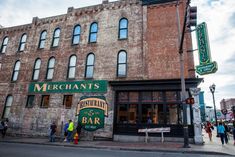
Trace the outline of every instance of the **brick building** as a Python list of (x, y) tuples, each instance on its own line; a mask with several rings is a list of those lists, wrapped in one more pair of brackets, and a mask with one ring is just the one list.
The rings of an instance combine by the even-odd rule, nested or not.
[[(180, 94), (181, 89), (180, 80), (180, 67), (178, 49), (178, 33), (176, 13), (176, 0), (163, 1), (159, 0), (148, 1), (132, 0), (123, 0), (112, 2), (104, 0), (102, 4), (78, 9), (69, 8), (66, 14), (40, 19), (35, 16), (30, 24), (0, 29), (0, 42), (1, 46), (0, 61), (0, 117), (9, 119), (9, 132), (16, 134), (33, 135), (47, 135), (49, 125), (54, 121), (58, 126), (57, 133), (60, 134), (61, 126), (69, 119), (80, 122), (84, 125), (83, 138), (93, 139), (95, 137), (113, 138), (115, 140), (124, 139), (131, 140), (133, 136), (143, 137), (143, 133), (138, 133), (138, 128), (170, 126), (172, 131), (166, 134), (166, 137), (183, 138), (182, 109)], [(192, 45), (190, 33), (186, 33), (184, 44), (184, 63), (187, 92), (192, 87), (197, 87), (201, 80), (195, 77), (193, 54), (185, 51), (192, 49)], [(189, 130), (189, 136), (193, 138), (192, 108), (188, 106)], [(180, 22), (182, 27), (184, 13), (185, 1), (181, 0), (179, 6)], [(104, 122), (97, 118), (80, 116), (87, 114), (100, 116), (102, 112)], [(97, 126), (89, 126), (96, 122)], [(107, 103), (107, 109), (103, 103)]]

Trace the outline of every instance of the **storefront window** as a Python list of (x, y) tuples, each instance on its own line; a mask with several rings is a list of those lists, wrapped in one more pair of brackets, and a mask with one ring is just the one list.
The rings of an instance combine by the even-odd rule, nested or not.
[(118, 102), (128, 102), (128, 92), (119, 92), (118, 95)]
[(152, 102), (152, 92), (142, 92), (142, 102)]
[(138, 118), (137, 117), (138, 113), (137, 115), (138, 109), (138, 105), (134, 104), (131, 104), (129, 108), (129, 119), (128, 117), (129, 122), (128, 120), (129, 124), (136, 124)]
[(117, 123), (126, 124), (128, 123), (128, 105), (124, 104), (123, 105), (119, 105), (118, 107), (117, 114), (118, 112), (117, 117)]
[(152, 94), (153, 98), (153, 102), (163, 102), (163, 92), (153, 92)]
[(177, 101), (178, 100), (178, 96), (176, 91), (167, 91), (166, 94), (166, 100), (169, 101)]
[(167, 123), (168, 124), (178, 124), (178, 105), (176, 104), (167, 104), (166, 107)]
[(130, 92), (129, 95), (129, 102), (138, 102), (138, 97), (139, 93), (137, 92)]

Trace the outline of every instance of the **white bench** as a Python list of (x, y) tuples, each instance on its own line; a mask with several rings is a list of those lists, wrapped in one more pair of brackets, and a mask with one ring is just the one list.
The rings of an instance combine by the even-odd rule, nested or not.
[(145, 134), (145, 141), (147, 144), (148, 140), (148, 133), (161, 133), (161, 141), (163, 144), (164, 140), (164, 134), (162, 133), (166, 132), (170, 132), (170, 127), (162, 128), (164, 127), (160, 128), (150, 128), (142, 129), (138, 129), (138, 132), (144, 132)]

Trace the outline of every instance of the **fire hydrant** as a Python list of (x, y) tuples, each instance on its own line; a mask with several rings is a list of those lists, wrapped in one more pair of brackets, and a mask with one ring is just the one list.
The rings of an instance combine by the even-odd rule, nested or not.
[(79, 137), (77, 132), (74, 136), (74, 144), (78, 144)]

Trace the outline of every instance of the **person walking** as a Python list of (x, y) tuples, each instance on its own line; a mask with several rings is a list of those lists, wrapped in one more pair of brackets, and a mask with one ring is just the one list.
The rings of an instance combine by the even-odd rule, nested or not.
[(218, 133), (220, 137), (222, 145), (224, 145), (225, 135), (225, 129), (223, 125), (222, 126), (222, 122), (219, 122), (218, 128), (216, 129), (218, 129)]
[(65, 137), (64, 141), (66, 142), (67, 141), (68, 131), (69, 123), (67, 122), (64, 126), (64, 139)]
[(72, 142), (73, 141), (73, 137), (72, 134), (73, 136), (74, 124), (72, 120), (69, 120), (69, 125), (67, 130), (68, 132), (67, 138), (67, 142)]
[(1, 129), (2, 134), (2, 138), (3, 138), (7, 135), (6, 134), (8, 127), (8, 119), (5, 119), (5, 121), (1, 121), (2, 131)]
[(225, 143), (228, 144), (229, 138), (229, 129), (226, 123), (224, 121), (223, 125), (225, 129)]
[(235, 119), (233, 122), (233, 134), (234, 144), (235, 146)]
[(213, 127), (209, 121), (207, 121), (205, 128), (205, 130), (209, 137), (210, 141), (212, 141), (212, 127)]
[(55, 122), (53, 122), (50, 127), (51, 132), (50, 133), (50, 142), (55, 142), (55, 135), (57, 126), (56, 126)]

